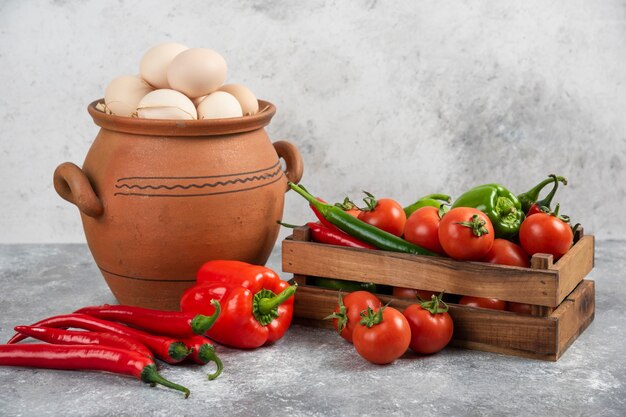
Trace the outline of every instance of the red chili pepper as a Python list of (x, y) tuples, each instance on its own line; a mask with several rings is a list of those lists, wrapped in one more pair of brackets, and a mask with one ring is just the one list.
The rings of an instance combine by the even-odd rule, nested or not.
[(348, 247), (370, 249), (378, 249), (372, 245), (361, 241), (335, 228), (331, 229), (317, 223), (309, 222), (307, 225), (311, 231), (311, 236), (315, 242), (323, 243)]
[(152, 353), (145, 345), (134, 339), (120, 334), (116, 334), (95, 332), (75, 331), (46, 327), (24, 326), (15, 326), (15, 331), (24, 335), (46, 342), (54, 344), (71, 345), (100, 345), (120, 348), (140, 353), (151, 358), (153, 357)]
[(210, 362), (215, 362), (217, 368), (214, 373), (208, 375), (208, 379), (212, 380), (218, 377), (221, 373), (223, 369), (223, 364), (215, 352), (215, 348), (211, 341), (205, 337), (200, 335), (195, 335), (182, 340), (185, 344), (192, 352), (187, 358), (188, 362), (190, 360), (200, 365), (204, 365)]
[(222, 307), (222, 312), (215, 324), (207, 333), (210, 338), (222, 344), (239, 348), (255, 348), (280, 339), (289, 327), (292, 318), (295, 287), (282, 280), (275, 272), (268, 268), (237, 261), (216, 260), (205, 263), (197, 273), (197, 285), (187, 290), (183, 295), (181, 301), (181, 310), (201, 314), (212, 314), (214, 308), (209, 301), (218, 299)]
[(211, 301), (215, 308), (214, 312), (211, 316), (181, 312), (166, 311), (149, 309), (145, 308), (121, 305), (110, 305), (83, 307), (74, 313), (85, 314), (102, 319), (107, 320), (120, 322), (128, 325), (151, 333), (164, 335), (177, 338), (185, 338), (197, 335), (203, 335), (211, 328), (219, 316), (221, 310), (218, 300)]
[[(334, 225), (331, 223), (320, 213), (318, 209), (311, 204), (309, 206), (322, 225), (332, 230), (336, 230), (342, 233), (346, 233), (339, 229)], [(315, 198), (322, 203), (326, 203), (326, 201), (318, 197)]]
[(158, 374), (154, 361), (144, 355), (137, 352), (107, 346), (81, 345), (27, 344), (20, 345), (0, 345), (0, 366), (14, 366), (70, 370), (91, 370), (104, 371), (133, 376), (148, 384), (159, 384), (183, 392), (186, 398), (191, 394), (187, 388), (169, 381)]
[[(44, 327), (64, 328), (73, 327), (92, 331), (119, 334), (133, 338), (146, 345), (155, 356), (157, 358), (171, 364), (175, 364), (180, 362), (192, 352), (180, 341), (169, 337), (154, 335), (119, 324), (103, 320), (84, 314), (69, 314), (56, 316), (45, 319), (33, 324), (33, 326)], [(16, 334), (6, 343), (10, 344), (17, 343), (27, 337), (21, 334)]]
[[(322, 224), (313, 222), (310, 222), (305, 225), (311, 230), (311, 237), (315, 242), (347, 247), (370, 249), (376, 250), (376, 247), (367, 243), (361, 241), (349, 235), (334, 227), (332, 229), (327, 227)], [(277, 222), (281, 225), (290, 228), (294, 228), (298, 226), (285, 223)]]

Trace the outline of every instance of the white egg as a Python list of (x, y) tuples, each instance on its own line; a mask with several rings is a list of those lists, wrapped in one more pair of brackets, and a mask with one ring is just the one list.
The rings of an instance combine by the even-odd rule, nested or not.
[(252, 92), (252, 91), (245, 86), (241, 84), (236, 84), (227, 84), (220, 87), (218, 91), (223, 91), (228, 93), (232, 95), (237, 99), (240, 104), (242, 109), (243, 115), (253, 115), (257, 113), (259, 108), (258, 101), (256, 97)]
[(190, 48), (179, 43), (171, 42), (163, 43), (153, 47), (146, 52), (142, 58), (140, 64), (140, 73), (142, 78), (155, 88), (164, 89), (169, 89), (170, 86), (167, 80), (167, 71), (170, 64), (175, 57), (182, 52)]
[(197, 112), (195, 107), (191, 100), (183, 94), (177, 91), (169, 89), (160, 89), (151, 92), (141, 99), (137, 108), (138, 117), (150, 119), (179, 119), (188, 120), (197, 119)]
[(241, 117), (243, 114), (241, 106), (235, 97), (227, 92), (217, 91), (204, 98), (200, 103), (197, 108), (199, 119), (211, 119), (228, 118)]
[(134, 115), (141, 99), (154, 89), (138, 76), (134, 75), (127, 75), (118, 77), (112, 80), (106, 88), (104, 97), (106, 108), (114, 115), (130, 117)]
[(167, 71), (167, 77), (170, 88), (174, 89), (183, 93), (189, 97), (194, 98), (209, 94), (217, 90), (224, 83), (227, 73), (227, 64), (223, 57), (218, 53), (212, 50), (204, 48), (192, 48), (184, 51), (177, 55), (170, 64)]
[(208, 96), (204, 95), (199, 97), (191, 99), (195, 106), (197, 107), (203, 99), (207, 97)]

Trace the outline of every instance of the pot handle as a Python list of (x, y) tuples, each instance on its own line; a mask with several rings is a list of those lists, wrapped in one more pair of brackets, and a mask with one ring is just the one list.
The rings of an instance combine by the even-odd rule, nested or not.
[(92, 186), (84, 172), (78, 167), (74, 163), (66, 162), (59, 165), (55, 170), (53, 180), (54, 187), (58, 194), (64, 199), (75, 205), (86, 215), (95, 218), (101, 216), (104, 210), (102, 203), (95, 193)]
[[(272, 143), (279, 157), (285, 160), (286, 166), (285, 175), (290, 182), (298, 184), (303, 174), (303, 161), (300, 153), (295, 145), (287, 141), (282, 140)], [(287, 190), (289, 190), (288, 186)]]

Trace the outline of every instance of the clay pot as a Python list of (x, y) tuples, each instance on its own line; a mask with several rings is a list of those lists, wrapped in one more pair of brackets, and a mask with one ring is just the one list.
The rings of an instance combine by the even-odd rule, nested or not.
[[(82, 169), (71, 163), (62, 163), (54, 172), (54, 186), (59, 195), (79, 208), (88, 245), (96, 263), (112, 292), (120, 303), (151, 308), (178, 310), (180, 295), (194, 283), (196, 271), (206, 261), (216, 259), (232, 259), (263, 265), (267, 261), (277, 238), (279, 227), (276, 221), (282, 219), (287, 180), (298, 183), (303, 173), (302, 159), (295, 146), (285, 141), (271, 143), (264, 129), (275, 113), (275, 107), (270, 103), (259, 100), (260, 111), (257, 115), (228, 119), (183, 121), (173, 120), (151, 120), (108, 115), (96, 109), (97, 100), (90, 104), (88, 110), (94, 121), (101, 128), (87, 155)], [(284, 158), (286, 168), (283, 172), (279, 158)]]

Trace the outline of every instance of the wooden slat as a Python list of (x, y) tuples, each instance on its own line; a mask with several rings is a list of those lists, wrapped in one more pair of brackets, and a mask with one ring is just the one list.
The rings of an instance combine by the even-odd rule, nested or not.
[(510, 301), (547, 306), (557, 306), (558, 272), (553, 270), (538, 270), (474, 262), (460, 262), (445, 258), (420, 256), (363, 249), (347, 248), (311, 242), (305, 242), (287, 239), (283, 241), (282, 254), (284, 272), (323, 277), (365, 282), (435, 291), (439, 292), (444, 290), (448, 293), (497, 298)]
[[(548, 270), (553, 268), (553, 256), (549, 254), (534, 254), (531, 259), (531, 268), (535, 269)], [(537, 305), (531, 305), (531, 315), (536, 316), (543, 317), (547, 317), (553, 312), (554, 308), (552, 307)]]
[(310, 229), (308, 227), (304, 226), (300, 226), (293, 229), (293, 232), (292, 237), (294, 240), (303, 241), (310, 241), (311, 239)]
[[(544, 360), (556, 361), (593, 319), (595, 305), (594, 281), (583, 281), (549, 317), (535, 317), (521, 315), (509, 312), (481, 309), (458, 305), (450, 304), (450, 313), (453, 318), (455, 328), (452, 345), (467, 348)], [(299, 288), (295, 301), (294, 322), (303, 324), (329, 328), (333, 327), (331, 321), (321, 320), (332, 312), (337, 304), (337, 291), (305, 286)], [(382, 302), (397, 308), (402, 309), (411, 304), (412, 300), (403, 300), (388, 296), (379, 296)]]
[(531, 268), (536, 269), (540, 269), (547, 270), (553, 268), (553, 256), (549, 254), (544, 254), (540, 253), (532, 256), (531, 261)]
[[(530, 354), (552, 354), (556, 352), (556, 321), (549, 318), (540, 318), (503, 311), (469, 307), (455, 304), (449, 304), (449, 311), (454, 323), (454, 332), (453, 339), (459, 341), (485, 344), (493, 348), (505, 349), (519, 351), (524, 351)], [(392, 306), (404, 309), (415, 301), (410, 300), (399, 300), (393, 297), (385, 296), (378, 296), (383, 303), (388, 303)]]
[(558, 326), (558, 349), (556, 359), (558, 359), (573, 342), (588, 326), (593, 321), (595, 314), (595, 281), (583, 280), (578, 286), (563, 302), (559, 308), (551, 315), (557, 320)]
[(588, 235), (582, 237), (565, 255), (554, 264), (553, 269), (559, 273), (559, 287), (558, 298), (559, 302), (565, 298), (585, 277), (594, 267), (594, 247), (595, 245), (594, 236)]

